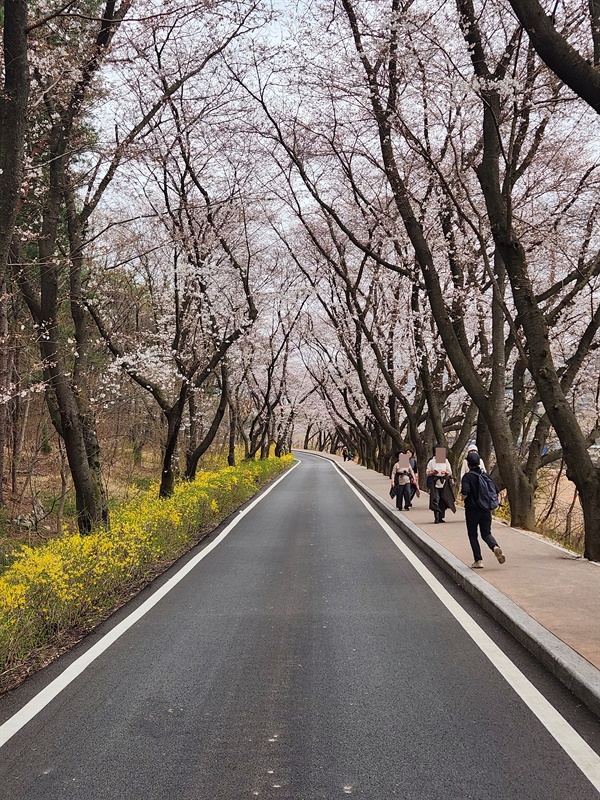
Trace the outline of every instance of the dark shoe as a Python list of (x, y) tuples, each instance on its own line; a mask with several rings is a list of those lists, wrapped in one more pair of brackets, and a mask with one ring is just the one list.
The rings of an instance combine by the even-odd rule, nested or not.
[(444, 520), (443, 518), (438, 521), (441, 523), (445, 523), (445, 518)]
[(439, 524), (439, 520), (435, 519), (434, 522), (434, 524)]

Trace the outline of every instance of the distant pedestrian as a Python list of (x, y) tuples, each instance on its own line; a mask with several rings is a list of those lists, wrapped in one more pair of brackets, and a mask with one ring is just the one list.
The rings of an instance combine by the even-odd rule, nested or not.
[(347, 460), (348, 456), (348, 448), (346, 447), (345, 446), (342, 450), (342, 454), (344, 462)]
[(420, 498), (420, 490), (418, 484), (418, 480), (417, 463), (412, 450), (408, 449), (405, 451), (409, 458), (409, 463), (412, 469), (414, 474), (414, 478), (411, 483), (411, 495), (410, 500), (412, 505), (412, 500), (415, 494)]
[(409, 510), (411, 507), (411, 486), (415, 478), (415, 474), (410, 464), (409, 456), (401, 451), (396, 454), (396, 463), (392, 466), (391, 479), (392, 487), (396, 487), (396, 493), (395, 497), (396, 503), (397, 510)]
[[(468, 535), (473, 554), (474, 561), (470, 568), (480, 569), (484, 567), (478, 536), (478, 528), (483, 540), (492, 551), (501, 565), (506, 559), (498, 543), (491, 532), (492, 513), (491, 508), (484, 507), (494, 504), (484, 500), (484, 496), (487, 495), (486, 486), (480, 486), (480, 478), (482, 474), (479, 455), (475, 452), (470, 452), (467, 456), (469, 471), (462, 479), (461, 486), (461, 493), (465, 502), (465, 515)], [(497, 498), (497, 488), (490, 477), (486, 475), (487, 485), (495, 489)]]
[[(467, 448), (466, 456), (462, 463), (460, 477), (461, 483), (464, 475), (468, 473), (469, 469), (467, 461), (467, 457), (469, 453), (474, 452), (478, 454), (478, 449), (476, 444), (470, 443)], [(480, 461), (479, 465), (482, 472), (487, 472), (486, 468), (483, 461), (480, 456)]]
[(427, 464), (427, 486), (429, 490), (429, 507), (434, 513), (434, 524), (445, 523), (445, 513), (448, 507), (455, 513), (455, 506), (451, 480), (452, 474), (451, 466), (446, 455), (446, 448), (437, 446), (433, 447), (433, 456)]

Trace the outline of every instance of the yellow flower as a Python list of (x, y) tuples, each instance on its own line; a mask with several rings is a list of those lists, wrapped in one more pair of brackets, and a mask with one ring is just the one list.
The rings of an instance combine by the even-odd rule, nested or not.
[(63, 536), (36, 548), (23, 546), (12, 564), (0, 578), (0, 672), (27, 656), (31, 650), (49, 641), (92, 610), (110, 607), (122, 586), (144, 574), (155, 562), (176, 557), (197, 538), (198, 531), (230, 514), (257, 491), (264, 482), (293, 464), (293, 456), (243, 463), (236, 467), (200, 472), (195, 482), (179, 482), (172, 497), (165, 499), (158, 498), (158, 486), (140, 493), (113, 512), (110, 531), (102, 530), (83, 537), (63, 529)]

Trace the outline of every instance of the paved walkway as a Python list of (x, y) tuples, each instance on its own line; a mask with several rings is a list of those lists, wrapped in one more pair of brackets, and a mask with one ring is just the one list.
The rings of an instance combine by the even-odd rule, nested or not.
[[(327, 458), (336, 463), (356, 483), (364, 487), (385, 513), (445, 568), (458, 582), (538, 656), (544, 655), (539, 650), (554, 650), (549, 659), (560, 661), (558, 670), (547, 664), (577, 694), (577, 688), (560, 674), (565, 661), (569, 672), (575, 671), (597, 698), (591, 703), (588, 696), (585, 701), (600, 714), (600, 581), (600, 565), (581, 558), (536, 535), (494, 521), (492, 530), (506, 557), (506, 564), (500, 565), (486, 545), (481, 542), (485, 569), (475, 571), (468, 568), (473, 560), (466, 530), (463, 508), (457, 506), (456, 515), (447, 510), (445, 525), (433, 525), (433, 513), (428, 509), (428, 495), (423, 491), (409, 511), (398, 512), (389, 496), (390, 478), (352, 462), (344, 462), (341, 456), (313, 453)], [(526, 631), (525, 639), (512, 629), (513, 624)], [(511, 609), (509, 624), (503, 618), (504, 611)], [(568, 647), (560, 648), (558, 640)], [(533, 641), (526, 641), (531, 632)]]

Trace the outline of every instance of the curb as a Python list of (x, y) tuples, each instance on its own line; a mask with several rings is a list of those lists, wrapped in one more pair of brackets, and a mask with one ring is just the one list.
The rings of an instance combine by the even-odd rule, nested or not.
[[(399, 517), (393, 508), (349, 472), (343, 470), (344, 475), (398, 528), (429, 556), (469, 595), (531, 653), (580, 700), (594, 713), (600, 717), (600, 671), (574, 650), (540, 624), (509, 598), (482, 578), (474, 574), (465, 564), (412, 522)], [(310, 452), (316, 455), (338, 465), (326, 456)]]

